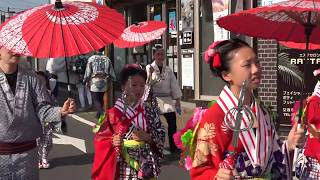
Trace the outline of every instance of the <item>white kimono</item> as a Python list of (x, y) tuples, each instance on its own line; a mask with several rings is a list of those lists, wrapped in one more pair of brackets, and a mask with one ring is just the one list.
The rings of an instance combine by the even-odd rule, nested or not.
[[(168, 66), (164, 65), (161, 74), (158, 67), (154, 60), (154, 62), (146, 67), (147, 71), (147, 73), (151, 65), (154, 69), (154, 71), (151, 76), (151, 81), (155, 83), (152, 86), (153, 92), (155, 97), (157, 97), (158, 102), (160, 110), (162, 114), (164, 113), (175, 112), (175, 108), (173, 100), (178, 99), (182, 96), (182, 93), (180, 87), (176, 78), (173, 72)], [(150, 76), (149, 73), (148, 76)]]

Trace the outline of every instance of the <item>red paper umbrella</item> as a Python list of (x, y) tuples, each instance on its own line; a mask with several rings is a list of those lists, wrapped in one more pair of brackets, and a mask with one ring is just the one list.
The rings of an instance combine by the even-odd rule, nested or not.
[(313, 43), (320, 44), (320, 40), (319, 36), (320, 32), (320, 0), (289, 0), (267, 6), (264, 6), (243, 11), (223, 17), (218, 20), (217, 24), (222, 27), (233, 32), (267, 39), (275, 39), (279, 41), (290, 41), (303, 43), (307, 46), (309, 42)]
[(114, 41), (115, 46), (119, 47), (120, 48), (124, 48), (140, 46), (152, 41), (159, 37), (165, 32), (166, 28), (166, 23), (159, 21), (148, 21), (144, 22), (141, 22), (137, 24), (132, 25), (126, 28), (118, 39)]
[[(304, 43), (298, 43), (289, 41), (289, 42), (284, 41), (280, 41), (279, 43), (284, 46), (295, 49), (299, 49), (304, 50), (306, 49), (306, 44)], [(309, 49), (311, 50), (315, 50), (320, 49), (320, 44), (309, 43)]]
[(0, 34), (0, 46), (3, 46), (16, 53), (40, 58), (53, 57), (68, 57), (76, 55), (83, 54), (99, 49), (106, 45), (111, 43), (121, 35), (125, 26), (124, 16), (114, 10), (107, 7), (92, 3), (78, 2), (66, 2), (62, 4), (60, 0), (57, 0), (55, 4), (48, 4), (33, 8), (19, 14), (6, 21), (1, 27)]

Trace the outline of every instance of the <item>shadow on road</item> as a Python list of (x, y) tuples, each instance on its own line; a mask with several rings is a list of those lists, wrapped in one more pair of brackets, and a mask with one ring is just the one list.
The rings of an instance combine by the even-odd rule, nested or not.
[(84, 154), (75, 156), (63, 157), (55, 158), (51, 159), (50, 164), (51, 168), (54, 168), (60, 166), (76, 165), (80, 165), (91, 164), (93, 163), (94, 155), (94, 153), (90, 153), (88, 154)]
[(161, 161), (161, 165), (166, 165), (173, 164), (175, 162), (179, 161), (180, 157), (179, 154), (172, 154), (168, 155), (165, 155)]

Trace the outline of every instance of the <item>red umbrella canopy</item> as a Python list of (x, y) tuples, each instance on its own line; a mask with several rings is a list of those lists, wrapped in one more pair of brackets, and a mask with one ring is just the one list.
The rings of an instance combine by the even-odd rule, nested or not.
[(77, 2), (66, 2), (61, 6), (59, 6), (59, 0), (55, 5), (51, 4), (48, 4), (33, 8), (19, 14), (6, 21), (1, 27), (0, 34), (0, 46), (3, 46), (12, 51), (20, 54), (42, 58), (53, 57), (51, 58), (62, 57), (68, 57), (76, 55), (83, 54), (99, 49), (110, 43), (119, 37), (125, 27), (125, 23), (124, 18), (121, 14), (110, 8), (93, 3)]
[(312, 31), (310, 38), (310, 42), (320, 44), (320, 40), (319, 36), (320, 32), (320, 0), (288, 0), (290, 1), (285, 1), (268, 6), (264, 6), (243, 11), (220, 18), (217, 22), (218, 25), (226, 29), (236, 33), (245, 34), (250, 36), (271, 39), (275, 39), (281, 41), (306, 42), (305, 29), (311, 29)]
[(135, 24), (132, 25), (126, 28), (118, 39), (114, 41), (114, 45), (120, 48), (126, 48), (140, 46), (152, 41), (159, 37), (165, 32), (167, 24), (161, 21), (145, 21), (147, 22), (142, 22)]
[[(287, 47), (295, 49), (299, 49), (304, 50), (306, 49), (306, 44), (304, 43), (297, 43), (289, 41), (290, 42), (280, 41), (279, 44), (280, 44)], [(311, 50), (315, 50), (320, 49), (320, 44), (318, 44), (310, 43), (309, 45), (309, 49)]]

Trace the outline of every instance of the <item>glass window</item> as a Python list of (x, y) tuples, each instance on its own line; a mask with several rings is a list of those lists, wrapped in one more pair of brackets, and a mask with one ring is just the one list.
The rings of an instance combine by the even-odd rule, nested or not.
[[(200, 95), (218, 96), (225, 83), (218, 77), (213, 76), (209, 68), (209, 64), (205, 63), (203, 55), (208, 46), (214, 41), (213, 19), (212, 12), (212, 6), (211, 1), (205, 0), (201, 0), (200, 28), (200, 41), (201, 39), (200, 48)], [(250, 1), (250, 2), (242, 0), (231, 0), (231, 8), (228, 9), (231, 10), (231, 13), (238, 12), (242, 10), (251, 8), (252, 7), (256, 7), (257, 0)], [(237, 37), (246, 41), (253, 46), (253, 40), (251, 37), (243, 36), (237, 36), (231, 32), (229, 37)]]
[(200, 29), (200, 36), (201, 40), (200, 47), (200, 94), (205, 95), (218, 96), (225, 83), (219, 78), (214, 76), (209, 68), (209, 66), (204, 60), (204, 53), (208, 46), (213, 42), (214, 38), (213, 23), (212, 12), (212, 8), (211, 1), (205, 0), (201, 0), (201, 4)]

